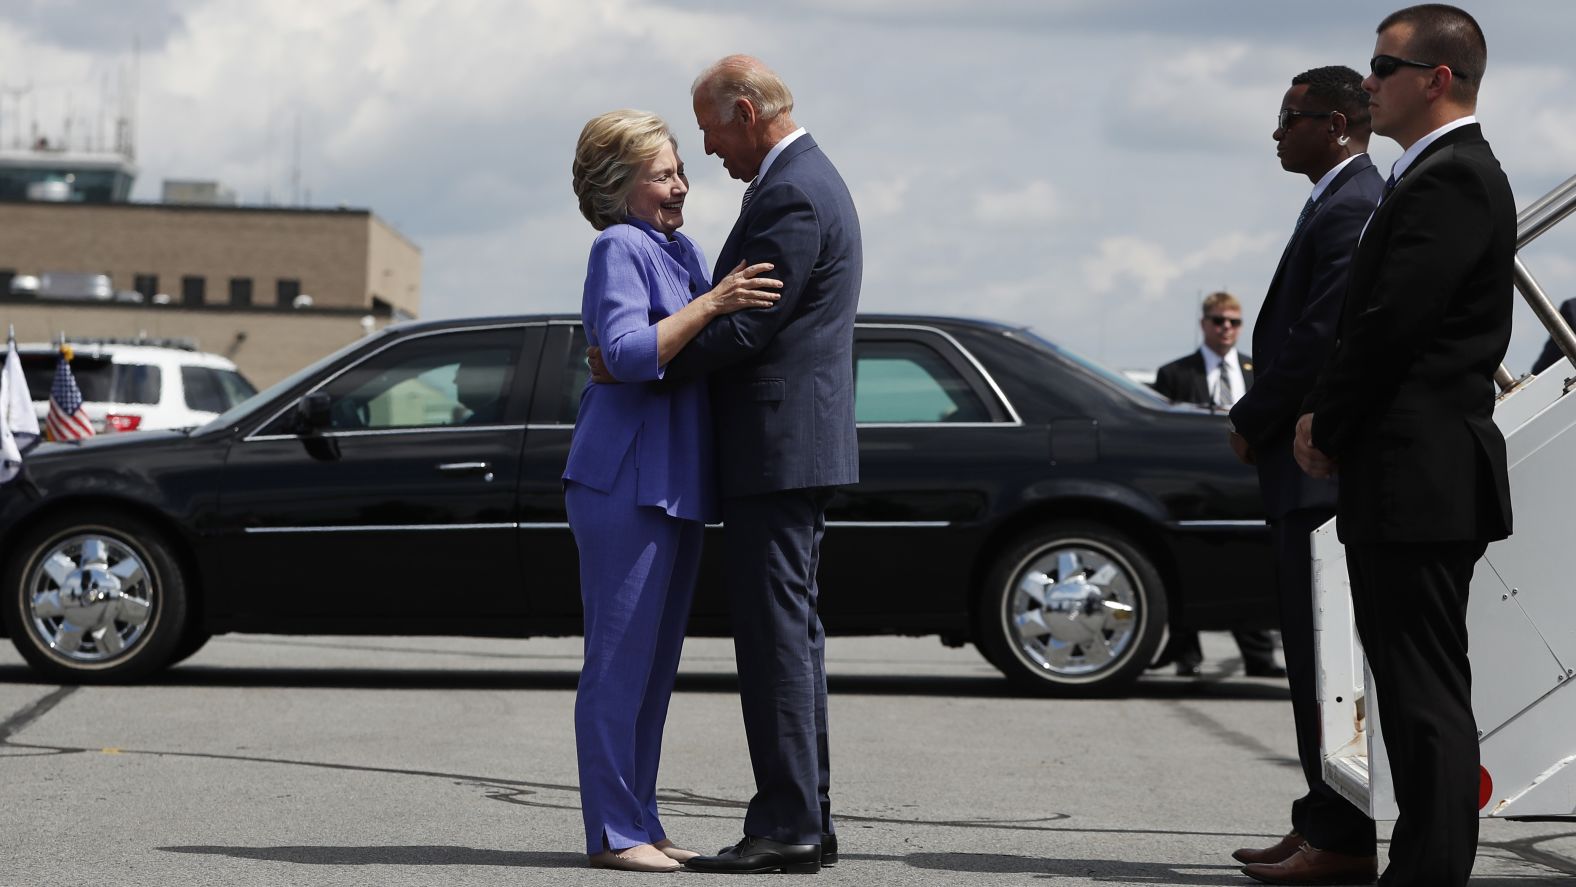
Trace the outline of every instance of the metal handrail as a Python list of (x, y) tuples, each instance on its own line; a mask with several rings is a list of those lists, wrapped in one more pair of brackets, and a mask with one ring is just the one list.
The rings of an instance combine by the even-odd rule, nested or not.
[[(1573, 176), (1518, 213), (1514, 283), (1556, 344), (1572, 364), (1576, 366), (1576, 335), (1518, 255), (1521, 249), (1576, 211), (1576, 176)], [(1502, 364), (1494, 377), (1502, 390), (1508, 390), (1516, 384), (1516, 377)]]

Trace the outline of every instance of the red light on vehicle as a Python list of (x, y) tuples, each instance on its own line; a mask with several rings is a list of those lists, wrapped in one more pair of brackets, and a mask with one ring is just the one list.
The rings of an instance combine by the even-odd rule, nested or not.
[(141, 415), (108, 414), (105, 419), (115, 431), (122, 432), (136, 431), (140, 425)]
[(1486, 768), (1480, 766), (1479, 809), (1485, 808), (1491, 799), (1493, 791), (1493, 784), (1489, 773)]

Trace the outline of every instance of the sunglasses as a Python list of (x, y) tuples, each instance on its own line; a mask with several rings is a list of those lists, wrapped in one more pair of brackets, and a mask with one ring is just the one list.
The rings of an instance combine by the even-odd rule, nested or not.
[[(1375, 76), (1381, 79), (1389, 77), (1402, 67), (1413, 67), (1425, 69), (1433, 69), (1442, 66), (1437, 64), (1427, 63), (1384, 54), (1373, 57), (1370, 61), (1370, 69)], [(1454, 76), (1461, 77), (1461, 73), (1452, 71)]]
[(1209, 315), (1206, 319), (1216, 326), (1229, 326), (1233, 328), (1237, 328), (1242, 326), (1243, 322), (1242, 318), (1235, 318), (1218, 315)]
[(1288, 108), (1281, 108), (1277, 117), (1277, 127), (1283, 130), (1288, 129), (1296, 119), (1305, 117), (1310, 118), (1322, 118), (1329, 117), (1338, 112), (1309, 112), (1296, 110)]

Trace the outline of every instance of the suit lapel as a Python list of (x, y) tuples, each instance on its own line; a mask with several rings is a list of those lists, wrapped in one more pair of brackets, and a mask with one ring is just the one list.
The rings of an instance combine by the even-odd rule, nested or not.
[(1272, 279), (1264, 305), (1261, 309), (1261, 314), (1267, 313), (1268, 307), (1277, 292), (1281, 276), (1294, 249), (1312, 227), (1314, 219), (1337, 193), (1360, 172), (1374, 166), (1366, 153), (1357, 157), (1342, 170), (1324, 191), (1300, 229), (1296, 231), (1288, 241)]
[[(740, 213), (719, 254), (713, 275), (713, 280), (719, 280), (737, 264), (740, 257), (735, 254), (741, 248), (748, 222), (752, 217), (752, 210), (747, 208)], [(759, 208), (758, 192), (786, 169), (793, 158), (817, 147), (811, 135), (807, 133), (792, 141), (775, 159), (757, 189), (757, 199), (751, 201), (752, 207)]]

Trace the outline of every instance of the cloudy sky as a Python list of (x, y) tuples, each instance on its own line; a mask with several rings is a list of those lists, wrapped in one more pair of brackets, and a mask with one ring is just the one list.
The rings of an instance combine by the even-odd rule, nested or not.
[[(685, 230), (714, 254), (730, 226), (743, 188), (700, 150), (686, 91), (696, 71), (730, 51), (760, 55), (794, 88), (798, 117), (842, 170), (861, 212), (866, 250), (863, 309), (979, 315), (1028, 324), (1061, 343), (1122, 368), (1151, 368), (1196, 346), (1198, 298), (1220, 287), (1240, 295), (1252, 320), (1310, 183), (1279, 169), (1270, 132), (1290, 76), (1313, 66), (1342, 63), (1364, 71), (1386, 4), (1337, 0), (1300, 5), (1238, 0), (326, 0), (0, 0), (0, 141), (9, 146), (20, 122), (59, 136), (69, 115), (76, 140), (97, 136), (101, 98), (137, 80), (138, 199), (156, 200), (163, 178), (217, 178), (249, 203), (293, 201), (293, 136), (300, 121), (300, 192), (315, 205), (369, 207), (419, 243), (424, 255), (423, 317), (576, 309), (592, 230), (578, 214), (568, 180), (574, 140), (586, 119), (617, 106), (651, 109), (672, 122), (693, 180)], [(1576, 30), (1576, 5), (1563, 0), (1468, 4), (1487, 32), (1491, 59), (1478, 114), (1523, 206), (1576, 172), (1576, 68), (1568, 42)], [(1556, 300), (1576, 296), (1576, 220), (1525, 250), (1526, 262)], [(1508, 363), (1524, 371), (1545, 335), (1522, 305)], [(1401, 151), (1378, 139), (1371, 153), (1386, 170)]]

